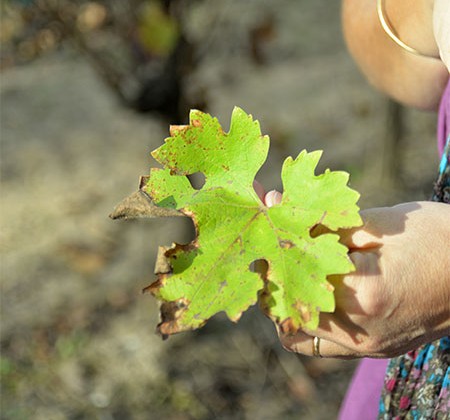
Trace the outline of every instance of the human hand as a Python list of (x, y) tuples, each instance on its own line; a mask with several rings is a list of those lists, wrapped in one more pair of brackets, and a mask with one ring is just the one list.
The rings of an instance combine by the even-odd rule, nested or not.
[[(355, 265), (356, 271), (345, 276), (334, 276), (328, 279), (335, 287), (336, 309), (334, 313), (321, 313), (319, 327), (313, 331), (303, 330), (293, 335), (280, 333), (280, 339), (284, 347), (288, 350), (309, 355), (313, 354), (313, 337), (320, 337), (320, 354), (324, 357), (352, 358), (357, 357), (392, 357), (406, 352), (423, 344), (450, 333), (450, 208), (447, 204), (428, 202), (412, 202), (388, 208), (376, 208), (360, 212), (365, 225), (361, 228), (340, 232), (342, 243), (349, 247), (349, 255)], [(276, 191), (261, 195), (267, 206), (279, 203), (282, 195)]]

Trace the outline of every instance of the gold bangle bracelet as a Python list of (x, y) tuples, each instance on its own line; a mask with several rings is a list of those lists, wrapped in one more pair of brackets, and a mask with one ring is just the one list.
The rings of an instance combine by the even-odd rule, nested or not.
[(417, 50), (406, 44), (400, 39), (398, 37), (393, 30), (388, 22), (385, 15), (385, 0), (377, 0), (377, 12), (380, 23), (383, 29), (388, 36), (399, 46), (408, 52), (415, 55), (429, 58), (440, 59), (439, 56), (424, 54)]

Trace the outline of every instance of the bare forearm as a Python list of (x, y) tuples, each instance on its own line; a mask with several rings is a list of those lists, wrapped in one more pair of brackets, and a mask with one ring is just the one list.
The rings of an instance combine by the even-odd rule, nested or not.
[[(445, 85), (448, 79), (448, 71), (440, 60), (417, 56), (407, 52), (392, 41), (386, 34), (382, 28), (377, 15), (375, 0), (343, 0), (343, 8), (342, 12), (344, 35), (350, 52), (371, 84), (395, 99), (407, 105), (424, 109), (436, 109)], [(432, 7), (429, 0), (414, 0), (410, 5), (400, 2), (403, 6), (399, 7), (399, 3), (391, 0), (386, 2), (386, 10), (400, 37), (409, 44), (429, 55), (438, 55), (438, 49), (433, 37), (432, 24)], [(416, 8), (417, 13), (410, 13), (412, 8)], [(429, 21), (429, 25), (424, 25), (424, 20)]]
[[(433, 225), (434, 229), (430, 231), (424, 226), (421, 237), (423, 244), (423, 251), (429, 255), (429, 261), (428, 270), (424, 272), (424, 288), (423, 292), (434, 295), (431, 306), (423, 306), (422, 311), (429, 320), (427, 327), (427, 331), (430, 335), (428, 342), (443, 336), (450, 335), (450, 205), (441, 203), (421, 203), (426, 207), (430, 208), (427, 218), (433, 220)], [(424, 267), (416, 267), (418, 273)], [(415, 309), (421, 310), (419, 303)], [(417, 259), (414, 265), (419, 265)], [(423, 286), (417, 285), (418, 289)]]

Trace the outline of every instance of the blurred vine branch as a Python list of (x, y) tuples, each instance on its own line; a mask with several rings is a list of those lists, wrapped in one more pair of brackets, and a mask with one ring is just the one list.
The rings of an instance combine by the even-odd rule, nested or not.
[(180, 109), (193, 106), (184, 98), (183, 79), (194, 68), (193, 47), (186, 39), (184, 32), (183, 16), (186, 5), (183, 0), (162, 0), (92, 1), (80, 0), (76, 1), (60, 0), (3, 0), (1, 41), (4, 48), (1, 56), (2, 68), (14, 65), (26, 63), (49, 51), (56, 49), (67, 40), (87, 59), (106, 85), (111, 89), (122, 104), (141, 112), (158, 112), (177, 122), (185, 112)]

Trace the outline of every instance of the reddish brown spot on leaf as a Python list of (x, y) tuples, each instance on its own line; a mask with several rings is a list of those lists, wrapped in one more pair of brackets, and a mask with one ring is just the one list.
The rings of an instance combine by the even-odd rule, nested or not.
[(143, 190), (146, 186), (150, 177), (151, 176), (145, 175), (147, 176), (141, 176), (139, 182), (139, 190)]
[(289, 249), (295, 246), (292, 241), (286, 240), (280, 240), (279, 243), (280, 247), (285, 249)]
[(189, 305), (189, 301), (185, 299), (181, 299), (171, 302), (163, 302), (160, 307), (160, 311), (161, 321), (157, 328), (158, 331), (163, 337), (183, 331), (184, 329), (179, 323), (179, 318), (181, 314)]
[(311, 319), (311, 310), (309, 306), (305, 304), (301, 301), (297, 301), (294, 305), (295, 308), (298, 312), (304, 324), (308, 323)]
[(283, 334), (294, 334), (299, 330), (294, 325), (291, 318), (288, 318), (279, 323), (280, 329)]
[(335, 288), (334, 287), (331, 283), (327, 282), (324, 284), (324, 288), (325, 287), (327, 291), (332, 292), (334, 292)]
[(159, 279), (147, 286), (141, 291), (144, 293), (150, 293), (154, 295), (156, 294), (159, 289), (162, 285), (162, 277), (161, 275)]
[(177, 132), (181, 132), (186, 130), (186, 129), (190, 127), (187, 125), (170, 125), (169, 128), (169, 132), (172, 137), (176, 135)]

